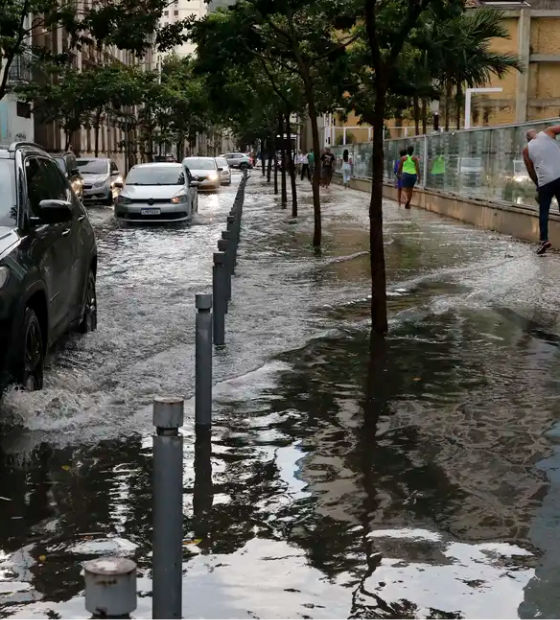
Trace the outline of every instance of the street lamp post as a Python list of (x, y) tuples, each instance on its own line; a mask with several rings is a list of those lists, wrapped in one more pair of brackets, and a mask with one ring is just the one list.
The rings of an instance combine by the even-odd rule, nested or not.
[(465, 96), (465, 120), (464, 129), (471, 129), (471, 110), (472, 94), (479, 93), (495, 93), (502, 92), (504, 88), (498, 87), (485, 87), (483, 88), (470, 88), (466, 89)]

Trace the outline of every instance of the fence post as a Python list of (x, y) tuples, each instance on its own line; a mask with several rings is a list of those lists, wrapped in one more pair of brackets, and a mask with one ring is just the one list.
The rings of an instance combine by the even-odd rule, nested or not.
[(131, 559), (116, 557), (105, 557), (83, 563), (85, 586), (85, 608), (96, 618), (129, 618), (131, 613), (137, 608), (136, 572), (136, 564)]
[(184, 420), (184, 400), (179, 397), (156, 397), (153, 406), (153, 421), (157, 434), (153, 436), (153, 496), (154, 500), (153, 533), (153, 619), (169, 618), (176, 619), (181, 618), (182, 606), (183, 505), (183, 439), (179, 432)]
[(427, 186), (428, 174), (428, 136), (425, 135), (423, 138), (423, 168), (422, 172), (423, 180), (423, 187), (425, 190)]
[(229, 302), (231, 299), (231, 275), (232, 271), (231, 264), (231, 258), (230, 245), (228, 241), (224, 239), (220, 239), (217, 243), (219, 252), (222, 252), (224, 255), (224, 273), (225, 285), (226, 299), (225, 312), (228, 313), (229, 307)]
[(213, 326), (213, 333), (214, 345), (220, 346), (225, 344), (225, 316), (227, 301), (227, 294), (225, 278), (226, 274), (225, 257), (223, 252), (215, 252), (213, 256)]
[(196, 303), (197, 312), (196, 321), (196, 332), (195, 355), (196, 364), (195, 391), (195, 427), (210, 427), (212, 423), (212, 295), (207, 294), (196, 294)]

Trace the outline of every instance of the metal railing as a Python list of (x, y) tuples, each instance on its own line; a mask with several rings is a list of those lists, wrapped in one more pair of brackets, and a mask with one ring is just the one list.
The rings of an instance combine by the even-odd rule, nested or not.
[[(412, 145), (420, 161), (420, 171), (419, 186), (465, 197), (498, 202), (503, 202), (536, 207), (535, 196), (535, 187), (526, 171), (522, 154), (526, 141), (526, 132), (530, 127), (539, 131), (559, 122), (557, 118), (539, 122), (481, 128), (387, 140), (384, 144), (384, 180), (390, 183), (395, 181), (394, 166), (399, 157), (400, 150)], [(351, 160), (353, 177), (368, 179), (372, 177), (372, 142), (333, 147), (332, 151), (337, 157), (336, 172), (341, 173), (343, 152), (348, 149)]]

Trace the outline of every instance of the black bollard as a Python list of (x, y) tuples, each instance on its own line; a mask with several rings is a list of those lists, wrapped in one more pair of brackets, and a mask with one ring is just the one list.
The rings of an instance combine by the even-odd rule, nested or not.
[(221, 346), (225, 344), (225, 316), (227, 303), (226, 274), (225, 256), (223, 252), (215, 252), (213, 256), (213, 303), (214, 307), (213, 314), (213, 335), (214, 345)]
[(195, 365), (195, 426), (200, 427), (210, 427), (212, 423), (212, 307), (212, 296), (208, 294), (196, 294), (196, 301), (197, 314), (196, 319)]

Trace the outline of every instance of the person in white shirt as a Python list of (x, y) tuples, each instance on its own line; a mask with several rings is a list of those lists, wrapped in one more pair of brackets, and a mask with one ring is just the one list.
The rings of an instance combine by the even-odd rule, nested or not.
[(298, 151), (295, 157), (296, 173), (296, 175), (300, 175), (301, 173), (303, 160), (303, 156), (301, 151)]
[(309, 162), (307, 153), (306, 153), (302, 155), (301, 177), (302, 182), (303, 181), (305, 176), (307, 176), (307, 178), (310, 182), (311, 179), (309, 167)]

